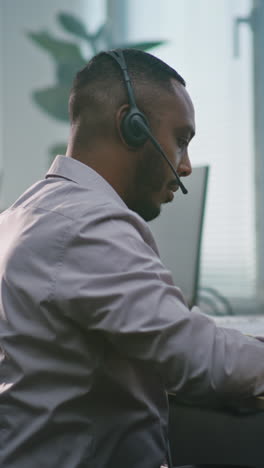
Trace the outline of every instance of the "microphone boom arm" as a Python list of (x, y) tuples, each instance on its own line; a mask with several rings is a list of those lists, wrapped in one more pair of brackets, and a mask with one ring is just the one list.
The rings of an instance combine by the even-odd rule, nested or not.
[(189, 192), (188, 191), (181, 181), (180, 178), (172, 164), (164, 152), (162, 148), (155, 138), (154, 137), (149, 129), (145, 124), (141, 118), (137, 118), (137, 116), (136, 115), (133, 119), (133, 124), (147, 135), (150, 140), (155, 148), (157, 149), (166, 161), (167, 162), (176, 178), (178, 184), (183, 194), (187, 194)]

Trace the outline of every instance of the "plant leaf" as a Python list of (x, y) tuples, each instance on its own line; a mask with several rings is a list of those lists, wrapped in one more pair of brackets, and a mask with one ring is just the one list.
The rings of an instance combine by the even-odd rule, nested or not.
[(85, 66), (87, 62), (83, 60), (81, 61), (76, 61), (76, 63), (73, 62), (69, 63), (61, 63), (57, 65), (57, 69), (56, 74), (58, 82), (62, 85), (67, 85), (71, 86), (73, 81), (73, 79), (77, 72)]
[(38, 33), (29, 32), (27, 34), (31, 40), (51, 54), (55, 60), (59, 63), (63, 62), (64, 63), (74, 62), (83, 60), (82, 54), (79, 46), (73, 43), (66, 41), (57, 39), (50, 35), (50, 33), (46, 31), (42, 31)]
[(104, 22), (98, 29), (93, 36), (94, 39), (96, 40), (100, 38), (101, 36), (104, 37), (106, 32), (107, 26), (106, 22), (105, 24)]
[(166, 43), (168, 41), (162, 40), (158, 40), (160, 41), (149, 41), (136, 43), (124, 44), (115, 47), (118, 48), (132, 48), (142, 50), (144, 51), (147, 50), (160, 46)]
[(70, 33), (83, 39), (88, 39), (90, 36), (85, 25), (81, 20), (74, 16), (70, 14), (66, 13), (58, 13), (57, 18), (58, 22), (62, 25), (65, 30)]
[(32, 95), (35, 102), (45, 113), (54, 118), (61, 121), (69, 122), (68, 107), (68, 102), (70, 90), (70, 87), (66, 86), (53, 86), (55, 87), (48, 88), (41, 90), (34, 91)]

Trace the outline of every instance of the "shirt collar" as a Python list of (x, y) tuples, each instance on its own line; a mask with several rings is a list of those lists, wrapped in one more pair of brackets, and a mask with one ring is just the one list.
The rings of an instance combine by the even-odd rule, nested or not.
[(89, 189), (94, 188), (97, 190), (101, 190), (108, 193), (111, 197), (116, 199), (121, 205), (127, 207), (124, 202), (110, 184), (100, 175), (94, 170), (88, 166), (77, 160), (63, 155), (58, 155), (54, 160), (49, 169), (45, 177), (46, 178), (54, 176), (64, 178), (72, 181), (80, 185)]

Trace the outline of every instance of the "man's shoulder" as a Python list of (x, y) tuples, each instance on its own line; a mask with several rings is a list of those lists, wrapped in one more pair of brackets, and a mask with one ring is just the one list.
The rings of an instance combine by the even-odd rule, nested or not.
[(41, 212), (46, 216), (53, 215), (63, 216), (74, 221), (81, 220), (90, 213), (95, 212), (99, 215), (103, 215), (105, 211), (124, 213), (130, 211), (124, 203), (119, 203), (114, 197), (109, 197), (107, 193), (102, 190), (92, 187), (89, 189), (71, 181), (66, 181), (60, 178), (54, 179), (42, 180), (38, 181), (30, 187), (13, 203), (9, 209), (2, 213), (3, 216), (6, 212), (15, 212), (21, 209), (22, 211)]
[(139, 237), (149, 243), (153, 242), (149, 227), (145, 221), (136, 213), (129, 209), (121, 199), (116, 195), (101, 189), (102, 188), (93, 186), (89, 189), (73, 182), (54, 178), (54, 179), (43, 180), (38, 182), (28, 189), (12, 206), (9, 210), (9, 219), (19, 216), (25, 223), (29, 222), (36, 227), (45, 225), (49, 227), (51, 235), (61, 230), (71, 231), (73, 235), (89, 231), (97, 231), (101, 230), (113, 235), (120, 234)]

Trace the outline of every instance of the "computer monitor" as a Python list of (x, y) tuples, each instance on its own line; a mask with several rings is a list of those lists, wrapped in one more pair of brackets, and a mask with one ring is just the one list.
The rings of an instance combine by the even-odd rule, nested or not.
[(161, 215), (149, 224), (159, 249), (161, 258), (164, 264), (172, 273), (175, 285), (180, 287), (190, 307), (196, 303), (197, 297), (199, 278), (200, 257), (202, 234), (208, 178), (209, 166), (193, 167), (193, 171), (186, 181), (186, 187), (188, 190), (188, 195), (183, 195), (179, 190), (176, 194), (173, 202), (163, 206)]

